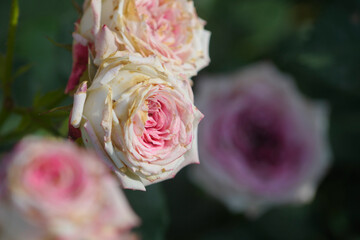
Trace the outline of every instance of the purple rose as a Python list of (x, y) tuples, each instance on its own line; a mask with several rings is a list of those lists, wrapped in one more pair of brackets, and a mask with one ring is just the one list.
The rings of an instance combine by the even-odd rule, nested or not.
[(193, 168), (192, 179), (211, 194), (222, 201), (232, 210), (236, 212), (244, 211), (255, 214), (269, 206), (289, 202), (307, 202), (313, 197), (317, 183), (324, 173), (328, 166), (329, 154), (326, 135), (327, 125), (327, 109), (323, 103), (310, 102), (300, 95), (289, 77), (279, 72), (275, 67), (270, 64), (262, 63), (248, 68), (231, 76), (221, 76), (213, 78), (206, 78), (199, 82), (198, 106), (206, 117), (199, 130), (199, 146), (201, 165)]

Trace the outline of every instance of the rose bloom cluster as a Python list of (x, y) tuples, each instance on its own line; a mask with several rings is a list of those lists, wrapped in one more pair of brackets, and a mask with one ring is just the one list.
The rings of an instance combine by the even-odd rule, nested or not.
[(301, 203), (309, 201), (313, 197), (318, 183), (328, 168), (330, 156), (326, 133), (327, 129), (327, 108), (325, 103), (308, 101), (298, 93), (291, 79), (277, 70), (274, 66), (268, 63), (260, 63), (228, 76), (208, 77), (200, 80), (198, 87), (199, 93), (197, 100), (199, 107), (207, 117), (199, 131), (199, 150), (202, 164), (191, 169), (191, 178), (213, 196), (226, 204), (231, 211), (238, 212), (244, 211), (250, 215), (258, 215), (271, 206), (286, 203)]
[(209, 63), (208, 52), (210, 33), (204, 29), (205, 22), (198, 17), (192, 1), (181, 0), (85, 0), (83, 7), (83, 14), (75, 24), (73, 51), (73, 69), (65, 92), (74, 92), (74, 103), (70, 123), (70, 136), (75, 139), (81, 137), (86, 146), (95, 150), (115, 173), (124, 188), (145, 190), (145, 186), (173, 177), (183, 167), (191, 163), (198, 163), (197, 144), (197, 126), (203, 116), (194, 104), (190, 78)]
[(43, 139), (35, 137), (27, 137), (17, 144), (12, 153), (3, 160), (1, 168), (0, 191), (0, 240), (43, 240), (47, 239), (64, 240), (76, 240), (80, 239), (93, 240), (103, 239), (108, 240), (122, 240), (138, 239), (130, 232), (131, 228), (138, 225), (139, 221), (137, 217), (130, 208), (116, 181), (101, 160), (94, 154), (79, 148), (74, 143), (49, 139)]
[(130, 230), (139, 224), (139, 220), (129, 206), (119, 186), (119, 181), (123, 188), (144, 190), (147, 185), (171, 178), (184, 166), (199, 162), (197, 148), (197, 127), (203, 115), (194, 105), (190, 78), (209, 63), (208, 49), (210, 34), (204, 28), (205, 22), (198, 18), (192, 0), (85, 0), (82, 15), (75, 25), (73, 49), (73, 67), (65, 92), (74, 95), (74, 104), (69, 120), (69, 136), (73, 139), (82, 138), (84, 145), (95, 152), (80, 149), (72, 142), (32, 137), (24, 138), (2, 162), (0, 173), (0, 240), (40, 240), (44, 239), (65, 240), (123, 240), (138, 239)]

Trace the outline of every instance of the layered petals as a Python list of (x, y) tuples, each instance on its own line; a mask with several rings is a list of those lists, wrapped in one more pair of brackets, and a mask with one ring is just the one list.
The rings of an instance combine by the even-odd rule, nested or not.
[[(156, 57), (143, 58), (139, 55), (123, 56), (119, 53), (104, 60), (98, 71), (96, 76), (87, 92), (84, 107), (78, 104), (74, 106), (73, 112), (82, 112), (82, 120), (80, 125), (85, 145), (94, 148), (107, 163), (109, 167), (115, 171), (124, 188), (145, 190), (144, 186), (173, 177), (181, 168), (188, 164), (198, 162), (196, 141), (197, 125), (203, 116), (194, 105), (191, 88), (188, 81), (183, 81), (167, 71)], [(73, 126), (78, 127), (77, 122), (73, 122)]]
[(224, 202), (230, 209), (237, 212), (244, 211), (253, 214), (261, 212), (269, 206), (289, 202), (301, 203), (311, 200), (315, 193), (317, 184), (326, 171), (329, 164), (329, 149), (326, 138), (327, 122), (327, 108), (324, 103), (310, 102), (298, 93), (290, 78), (280, 73), (271, 64), (263, 63), (248, 68), (231, 76), (222, 76), (200, 80), (198, 101), (199, 107), (206, 114), (207, 119), (200, 130), (200, 156), (202, 160), (202, 165), (194, 167), (191, 175), (195, 182), (202, 186), (213, 195)]
[(196, 75), (198, 71), (208, 65), (210, 60), (208, 52), (210, 33), (204, 29), (205, 22), (197, 16), (193, 2), (185, 0), (166, 1), (153, 0), (149, 1), (139, 0), (106, 0), (104, 1), (93, 0), (84, 2), (84, 13), (76, 30), (76, 34), (81, 36), (91, 43), (95, 43), (96, 59), (95, 63), (100, 65), (100, 59), (104, 59), (117, 51), (134, 53), (138, 53), (145, 57), (155, 55), (161, 59), (173, 72), (185, 74), (189, 77)]

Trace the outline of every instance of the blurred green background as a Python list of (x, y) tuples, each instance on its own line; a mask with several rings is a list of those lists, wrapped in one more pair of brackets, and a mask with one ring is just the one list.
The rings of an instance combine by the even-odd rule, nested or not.
[[(147, 192), (126, 191), (132, 206), (144, 221), (138, 230), (145, 240), (160, 239), (225, 239), (318, 240), (339, 239), (360, 240), (360, 34), (360, 0), (310, 0), (306, 1), (284, 0), (194, 0), (199, 16), (207, 21), (206, 28), (212, 32), (210, 51), (212, 63), (198, 75), (213, 73), (227, 73), (251, 63), (265, 60), (274, 62), (282, 71), (293, 76), (303, 94), (314, 99), (328, 100), (331, 108), (329, 140), (332, 146), (333, 160), (332, 168), (321, 184), (316, 197), (312, 203), (302, 206), (285, 206), (274, 208), (259, 218), (251, 220), (241, 215), (232, 215), (225, 207), (188, 181), (186, 168), (172, 180), (149, 187)], [(5, 153), (24, 134), (56, 135), (66, 137), (69, 108), (49, 113), (50, 109), (71, 104), (71, 98), (64, 96), (63, 91), (71, 70), (72, 59), (69, 51), (54, 44), (51, 40), (66, 45), (72, 43), (73, 24), (79, 16), (70, 0), (19, 0), (20, 8), (20, 15), (16, 38), (14, 65), (14, 71), (21, 69), (13, 85), (12, 91), (15, 102), (21, 109), (15, 112), (0, 125), (0, 150)], [(0, 73), (4, 70), (4, 62), (10, 5), (10, 0), (1, 0), (0, 5)], [(196, 77), (194, 90), (196, 95)]]

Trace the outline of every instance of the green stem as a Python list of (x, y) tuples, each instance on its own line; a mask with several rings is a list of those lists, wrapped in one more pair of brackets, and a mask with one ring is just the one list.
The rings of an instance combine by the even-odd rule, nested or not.
[(59, 136), (61, 135), (59, 131), (50, 123), (44, 120), (40, 113), (35, 110), (31, 108), (17, 107), (16, 105), (13, 109), (13, 112), (18, 114), (30, 117), (35, 123), (37, 125), (45, 129), (50, 132), (54, 135)]
[(4, 106), (4, 110), (6, 109), (8, 110), (12, 108), (12, 103), (13, 105), (12, 99), (11, 88), (13, 77), (12, 78), (13, 59), (14, 53), (15, 37), (19, 14), (19, 9), (18, 0), (12, 0), (11, 7), (9, 26), (7, 43), (7, 47), (5, 63), (5, 68), (3, 80), (2, 84), (3, 86), (4, 96), (4, 100), (3, 104)]

